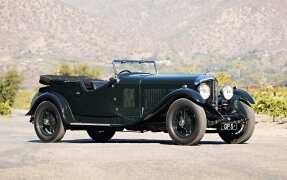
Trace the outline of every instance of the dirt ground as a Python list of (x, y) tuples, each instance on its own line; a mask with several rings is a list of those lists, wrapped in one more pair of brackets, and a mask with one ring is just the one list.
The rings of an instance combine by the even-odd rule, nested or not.
[(247, 144), (235, 145), (224, 144), (217, 134), (207, 134), (198, 146), (182, 146), (174, 145), (167, 134), (161, 133), (130, 133), (132, 132), (118, 133), (109, 143), (93, 143), (84, 131), (67, 131), (66, 135), (61, 143), (51, 143), (47, 144), (39, 142), (34, 132), (33, 126), (28, 121), (23, 112), (18, 111), (10, 117), (0, 117), (0, 180), (19, 179), (25, 179), (29, 180), (38, 179), (94, 179), (98, 180), (103, 179), (146, 179), (235, 179), (287, 179), (287, 124), (280, 125), (273, 123), (262, 122), (257, 124), (253, 138)]

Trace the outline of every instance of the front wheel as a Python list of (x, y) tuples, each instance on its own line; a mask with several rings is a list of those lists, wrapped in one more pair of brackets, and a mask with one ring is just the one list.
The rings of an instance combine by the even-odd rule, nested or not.
[(87, 131), (88, 135), (96, 142), (105, 142), (111, 139), (115, 134), (115, 130), (108, 128), (103, 129), (89, 128)]
[(201, 139), (202, 139), (205, 133), (207, 122), (206, 116), (205, 112), (202, 107), (185, 98), (181, 98), (173, 102), (170, 106), (167, 113), (166, 122), (167, 129), (170, 136), (175, 142), (176, 143), (182, 145), (193, 145), (198, 144)]
[(218, 129), (218, 132), (220, 137), (227, 143), (232, 144), (240, 144), (245, 142), (250, 139), (254, 131), (255, 125), (255, 113), (253, 109), (249, 106), (243, 102), (241, 102), (241, 101), (237, 103), (237, 111), (241, 113), (245, 118), (246, 120), (240, 124), (239, 123), (239, 127), (237, 131), (221, 131), (219, 127)]
[(35, 112), (34, 124), (34, 128), (37, 135), (41, 141), (46, 142), (56, 142), (60, 141), (63, 137), (65, 133), (65, 129), (59, 112), (57, 107), (52, 103), (48, 101), (43, 101), (45, 102), (40, 103)]

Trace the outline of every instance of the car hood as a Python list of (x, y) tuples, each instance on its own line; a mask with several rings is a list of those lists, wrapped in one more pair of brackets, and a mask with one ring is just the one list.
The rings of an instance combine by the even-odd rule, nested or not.
[(191, 85), (195, 85), (195, 86), (201, 83), (202, 82), (210, 80), (214, 80), (215, 78), (214, 76), (206, 74), (165, 74), (156, 74), (154, 75), (148, 75), (143, 79), (143, 83), (152, 84), (180, 84), (182, 85), (186, 84)]

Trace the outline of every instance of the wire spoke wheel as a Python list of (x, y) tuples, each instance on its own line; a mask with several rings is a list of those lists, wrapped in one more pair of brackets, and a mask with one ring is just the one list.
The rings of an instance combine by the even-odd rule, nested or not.
[(39, 119), (39, 123), (41, 132), (47, 136), (52, 136), (56, 130), (57, 128), (57, 120), (54, 113), (48, 110), (46, 110), (42, 112)]
[(195, 118), (191, 111), (191, 110), (186, 107), (179, 109), (174, 115), (172, 123), (173, 124), (173, 128), (177, 135), (181, 137), (186, 137), (191, 135), (194, 129)]
[(37, 135), (41, 141), (46, 142), (56, 142), (60, 141), (63, 137), (65, 133), (65, 129), (59, 112), (56, 106), (52, 103), (48, 101), (43, 101), (45, 102), (40, 103), (35, 112), (34, 127), (35, 130)]
[(111, 128), (105, 128), (101, 129), (93, 128), (88, 128), (87, 131), (88, 135), (96, 142), (106, 142), (112, 138), (115, 134), (115, 130)]
[(253, 109), (249, 106), (246, 104), (242, 102), (236, 102), (238, 103), (238, 107), (237, 111), (244, 115), (244, 121), (238, 124), (238, 126), (237, 130), (223, 131), (218, 126), (218, 131), (219, 135), (226, 143), (235, 144), (240, 144), (245, 142), (249, 140), (253, 133), (255, 126), (255, 113)]
[(189, 100), (189, 99), (182, 98), (173, 102), (170, 106), (167, 112), (166, 121), (166, 125), (168, 132), (170, 136), (177, 144), (186, 145), (195, 145), (199, 143), (203, 136), (204, 135), (207, 123), (206, 116), (204, 111), (203, 108)]

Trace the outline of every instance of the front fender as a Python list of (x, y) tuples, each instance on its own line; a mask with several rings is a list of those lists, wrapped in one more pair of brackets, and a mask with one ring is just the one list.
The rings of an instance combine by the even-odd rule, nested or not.
[(179, 88), (181, 89), (177, 89), (171, 92), (161, 99), (160, 103), (152, 110), (144, 114), (143, 117), (144, 120), (148, 119), (157, 114), (164, 109), (168, 107), (171, 103), (180, 98), (185, 98), (189, 99), (195, 103), (201, 105), (202, 105), (206, 102), (205, 101), (198, 92), (192, 89), (188, 88)]
[(44, 101), (49, 101), (55, 104), (57, 107), (60, 113), (62, 119), (65, 124), (68, 124), (72, 122), (75, 122), (75, 119), (71, 109), (68, 102), (67, 101), (63, 96), (55, 92), (45, 92), (43, 93), (39, 93), (33, 98), (30, 110), (29, 111), (26, 115), (30, 115), (33, 116), (39, 104)]
[(255, 104), (255, 101), (253, 97), (247, 92), (241, 89), (234, 89), (234, 93), (235, 97), (236, 98), (250, 105), (253, 104)]
[(179, 98), (185, 98), (189, 99), (195, 103), (200, 104), (200, 105), (205, 103), (205, 100), (201, 97), (200, 93), (192, 89), (188, 88), (179, 88), (181, 89), (177, 89), (171, 92), (162, 99), (162, 101), (172, 100), (173, 101)]

